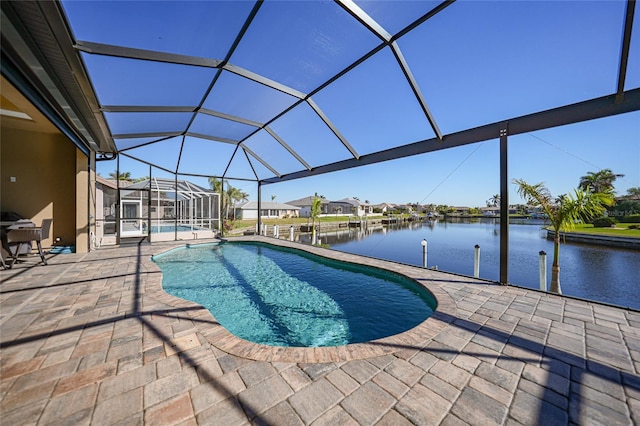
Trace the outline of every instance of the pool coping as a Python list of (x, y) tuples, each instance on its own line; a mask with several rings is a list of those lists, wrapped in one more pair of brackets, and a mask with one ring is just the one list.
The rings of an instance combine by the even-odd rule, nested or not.
[[(406, 277), (416, 282), (432, 293), (438, 304), (432, 316), (416, 326), (402, 333), (367, 342), (328, 347), (281, 347), (264, 345), (245, 340), (234, 335), (221, 325), (207, 309), (196, 303), (170, 295), (162, 287), (162, 276), (160, 267), (150, 258), (143, 260), (146, 269), (150, 272), (161, 272), (158, 274), (152, 274), (146, 285), (147, 294), (152, 295), (155, 300), (176, 308), (190, 308), (186, 311), (198, 326), (198, 330), (211, 345), (227, 353), (250, 360), (272, 362), (316, 363), (339, 362), (377, 357), (403, 350), (409, 346), (423, 348), (445, 327), (457, 316), (457, 308), (453, 299), (438, 283), (446, 273), (388, 261), (364, 257), (280, 239), (258, 236), (233, 237), (231, 241), (261, 242), (300, 250), (331, 259), (388, 270)], [(477, 280), (478, 283), (487, 284), (484, 280)], [(178, 341), (174, 346), (180, 346), (183, 342)], [(186, 246), (200, 243), (185, 243)], [(164, 250), (153, 255), (158, 255), (168, 250)], [(470, 282), (477, 281), (469, 277)], [(201, 244), (212, 243), (210, 240)]]

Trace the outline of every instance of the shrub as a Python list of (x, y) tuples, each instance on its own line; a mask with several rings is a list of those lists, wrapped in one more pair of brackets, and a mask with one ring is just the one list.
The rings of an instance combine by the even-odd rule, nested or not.
[(593, 222), (593, 226), (596, 227), (610, 227), (614, 226), (617, 222), (616, 220), (610, 217), (604, 217), (596, 219)]
[(632, 215), (624, 216), (619, 219), (620, 222), (627, 223), (640, 223), (640, 214), (634, 214)]

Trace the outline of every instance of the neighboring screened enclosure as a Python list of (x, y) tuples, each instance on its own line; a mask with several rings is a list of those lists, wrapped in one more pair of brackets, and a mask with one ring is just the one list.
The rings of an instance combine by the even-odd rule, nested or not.
[[(212, 238), (220, 229), (220, 211), (219, 194), (186, 180), (182, 180), (152, 177), (135, 183), (119, 182), (120, 188), (119, 233), (120, 243), (124, 239), (130, 239), (149, 237), (151, 241), (162, 241), (180, 239)], [(116, 234), (115, 219), (105, 221), (105, 226), (109, 223), (110, 234)], [(105, 245), (116, 243), (115, 239), (110, 240), (104, 239), (98, 244)], [(115, 213), (115, 205), (109, 209)]]

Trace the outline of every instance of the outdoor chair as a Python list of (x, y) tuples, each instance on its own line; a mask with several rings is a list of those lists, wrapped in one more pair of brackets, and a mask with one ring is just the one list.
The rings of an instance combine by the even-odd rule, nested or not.
[(52, 222), (52, 219), (43, 219), (41, 227), (27, 227), (14, 229), (10, 229), (7, 233), (6, 237), (9, 248), (9, 257), (12, 259), (7, 267), (11, 268), (17, 259), (20, 252), (19, 250), (11, 250), (11, 247), (25, 243), (29, 243), (35, 241), (38, 249), (38, 252), (44, 265), (48, 265), (47, 264), (42, 247), (41, 241), (49, 237), (49, 233)]

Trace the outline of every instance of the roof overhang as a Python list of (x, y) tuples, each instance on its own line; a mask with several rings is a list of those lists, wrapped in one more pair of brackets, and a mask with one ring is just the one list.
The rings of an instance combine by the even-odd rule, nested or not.
[(10, 82), (64, 134), (87, 155), (90, 151), (114, 153), (116, 149), (85, 73), (74, 50), (69, 31), (56, 2), (14, 1), (2, 1), (1, 5), (2, 55), (1, 67), (2, 75)]

